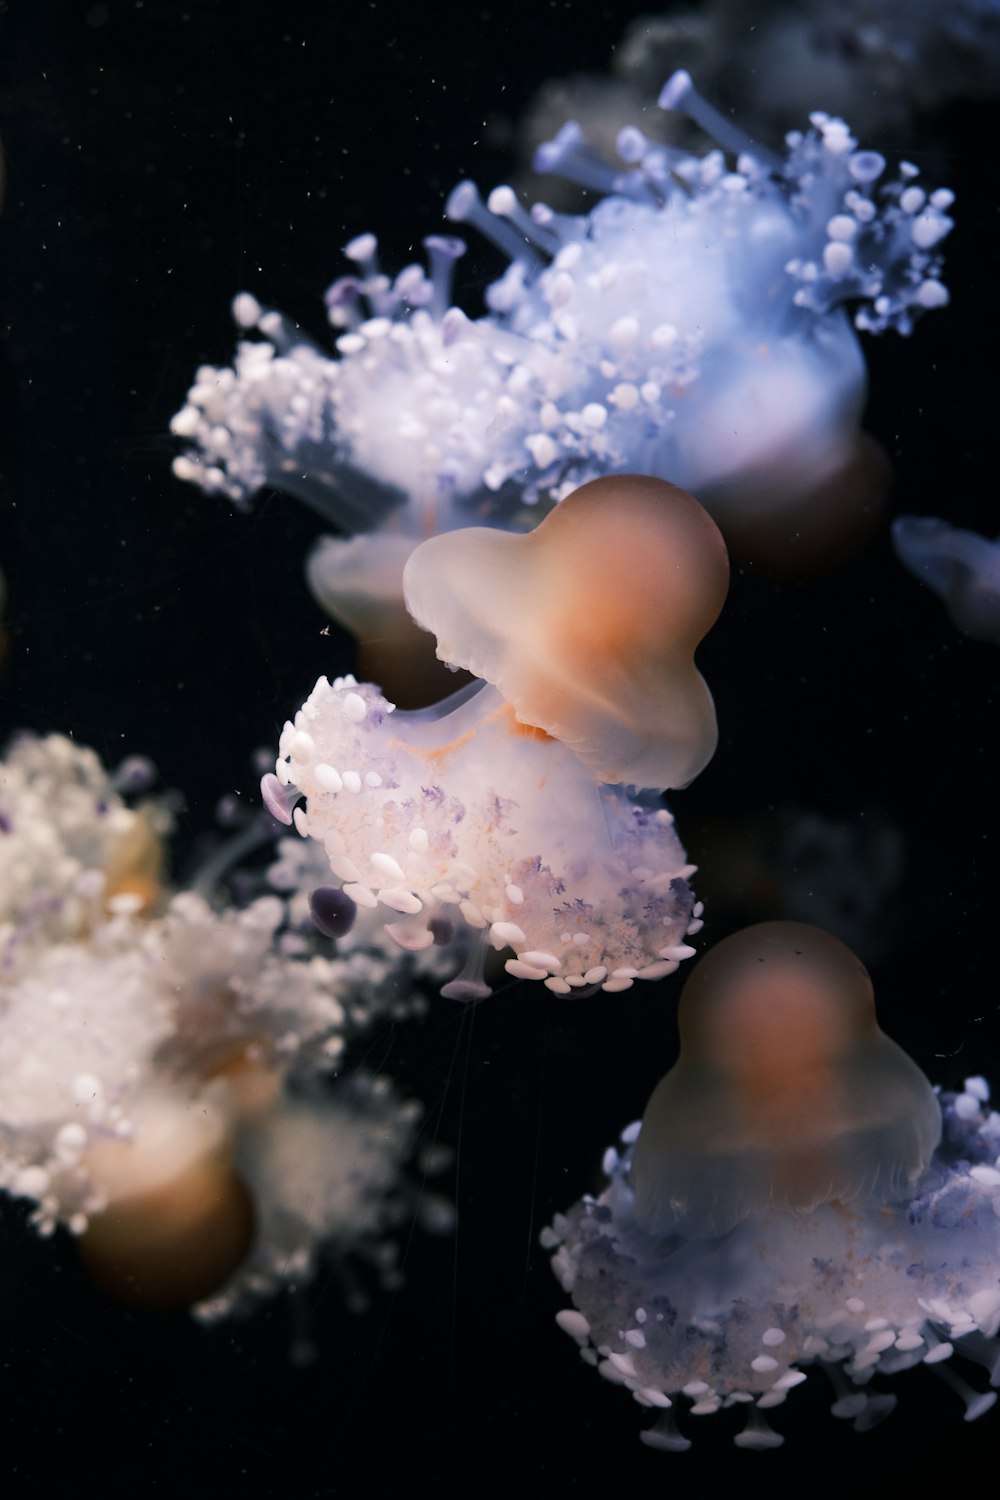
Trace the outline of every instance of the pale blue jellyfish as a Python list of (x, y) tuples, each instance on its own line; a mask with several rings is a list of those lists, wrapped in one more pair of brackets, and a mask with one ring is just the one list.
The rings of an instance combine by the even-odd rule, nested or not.
[(242, 339), (232, 369), (202, 368), (172, 429), (186, 446), (174, 465), (176, 475), (244, 506), (264, 484), (286, 489), (322, 511), (349, 539), (324, 543), (309, 568), (313, 591), (349, 628), (366, 635), (399, 605), (401, 572), (409, 550), (425, 536), (477, 522), (523, 530), (579, 484), (616, 470), (661, 476), (689, 490), (719, 515), (787, 504), (844, 504), (843, 491), (878, 490), (883, 467), (859, 433), (867, 376), (856, 331), (908, 333), (918, 315), (948, 302), (939, 260), (953, 194), (921, 188), (909, 162), (892, 175), (878, 152), (860, 149), (844, 121), (819, 113), (777, 153), (758, 145), (700, 99), (686, 74), (674, 75), (660, 104), (691, 113), (720, 143), (704, 157), (655, 145), (634, 127), (620, 133), (618, 165), (602, 162), (570, 124), (539, 154), (544, 169), (580, 180), (602, 198), (588, 215), (560, 215), (540, 203), (527, 211), (509, 187), (497, 187), (484, 202), (469, 181), (451, 192), (446, 214), (484, 233), (510, 258), (509, 268), (485, 293), (489, 313), (472, 321), (452, 303), (452, 269), (465, 248), (459, 239), (427, 239), (429, 269), (412, 264), (393, 277), (381, 270), (375, 237), (363, 234), (346, 247), (355, 269), (326, 293), (338, 357), (328, 357), (294, 324), (244, 292), (233, 303)]
[(990, 1110), (984, 1080), (970, 1079), (961, 1095), (938, 1095), (904, 1052), (878, 1029), (868, 974), (847, 947), (818, 929), (795, 923), (771, 923), (747, 929), (718, 945), (697, 968), (680, 1001), (680, 1059), (654, 1092), (643, 1117), (605, 1157), (606, 1186), (598, 1197), (585, 1197), (545, 1233), (555, 1272), (574, 1306), (557, 1317), (589, 1363), (659, 1418), (642, 1437), (652, 1447), (677, 1451), (691, 1445), (677, 1428), (676, 1413), (698, 1418), (738, 1405), (749, 1417), (736, 1445), (759, 1449), (781, 1444), (766, 1418), (812, 1370), (825, 1372), (834, 1388), (833, 1413), (863, 1430), (889, 1413), (896, 1399), (872, 1380), (925, 1363), (965, 1395), (967, 1421), (993, 1406), (997, 1395), (972, 1390), (945, 1364), (957, 1353), (985, 1366), (993, 1383), (1000, 1379), (1000, 1169), (1000, 1116)]

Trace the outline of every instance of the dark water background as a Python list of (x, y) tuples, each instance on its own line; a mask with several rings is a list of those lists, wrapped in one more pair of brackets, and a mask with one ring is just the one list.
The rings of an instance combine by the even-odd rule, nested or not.
[[(348, 669), (348, 645), (328, 636), (301, 582), (301, 557), (321, 527), (291, 500), (270, 494), (248, 520), (172, 479), (167, 428), (198, 363), (231, 358), (230, 295), (245, 287), (323, 335), (321, 291), (343, 268), (339, 248), (358, 231), (377, 229), (389, 268), (418, 257), (421, 237), (440, 228), (443, 196), (465, 174), (487, 188), (511, 174), (504, 131), (548, 75), (603, 66), (628, 14), (616, 5), (395, 4), (74, 3), (0, 4), (0, 128), (8, 179), (0, 235), (0, 565), (9, 580), (9, 656), (0, 684), (0, 740), (19, 726), (68, 732), (111, 762), (141, 750), (186, 797), (176, 856), (183, 875), (224, 791), (254, 797), (249, 751), (268, 744), (319, 672)], [(747, 1482), (872, 1496), (902, 1482), (953, 1479), (995, 1448), (1000, 1414), (965, 1428), (955, 1397), (922, 1372), (898, 1379), (896, 1418), (863, 1438), (828, 1419), (822, 1378), (812, 1378), (775, 1417), (789, 1444), (776, 1455), (735, 1454), (728, 1417), (688, 1426), (698, 1445), (686, 1458), (650, 1454), (636, 1441), (643, 1413), (584, 1366), (551, 1319), (563, 1301), (536, 1238), (549, 1217), (595, 1184), (602, 1148), (641, 1107), (674, 1054), (674, 987), (566, 1004), (540, 990), (515, 986), (474, 1011), (436, 1002), (424, 1027), (380, 1031), (368, 1055), (427, 1105), (427, 1133), (460, 1148), (448, 1185), (460, 1205), (457, 1237), (406, 1245), (407, 1287), (359, 1319), (344, 1313), (336, 1280), (320, 1279), (305, 1301), (318, 1359), (304, 1370), (288, 1361), (293, 1316), (284, 1300), (208, 1334), (185, 1319), (146, 1318), (109, 1307), (86, 1286), (65, 1244), (39, 1245), (10, 1212), (0, 1224), (0, 1480), (14, 1494), (49, 1494), (61, 1479), (112, 1495), (439, 1495), (710, 1493)], [(709, 771), (673, 804), (692, 859), (749, 840), (748, 819), (768, 827), (790, 804), (902, 832), (906, 867), (873, 969), (883, 1024), (943, 1084), (982, 1070), (1000, 1086), (996, 967), (997, 649), (959, 638), (938, 603), (896, 564), (884, 533), (862, 560), (822, 583), (785, 586), (738, 574), (727, 610), (699, 658), (718, 703), (723, 742)], [(869, 423), (896, 468), (895, 509), (932, 512), (995, 534), (993, 286), (997, 236), (992, 110), (959, 106), (917, 124), (903, 148), (930, 181), (959, 191), (958, 226), (947, 249), (953, 305), (903, 340), (868, 345), (873, 384)], [(500, 262), (476, 243), (461, 265), (460, 295), (470, 312)], [(725, 913), (736, 924), (758, 915), (751, 898)]]

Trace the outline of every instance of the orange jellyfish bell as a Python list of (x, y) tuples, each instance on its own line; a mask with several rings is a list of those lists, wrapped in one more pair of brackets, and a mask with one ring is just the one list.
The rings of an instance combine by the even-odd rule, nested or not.
[(794, 922), (768, 922), (745, 930), (718, 944), (698, 965), (679, 1003), (680, 1059), (652, 1094), (635, 1148), (632, 1172), (637, 1222), (652, 1233), (678, 1232), (689, 1238), (723, 1234), (751, 1214), (770, 1208), (810, 1211), (826, 1202), (897, 1202), (907, 1197), (929, 1161), (940, 1136), (940, 1107), (922, 1071), (877, 1027), (871, 981), (862, 964), (845, 945), (820, 929)]
[(721, 534), (705, 510), (684, 491), (662, 480), (638, 475), (617, 475), (596, 480), (571, 493), (530, 533), (519, 535), (483, 528), (466, 528), (429, 539), (411, 555), (404, 572), (405, 603), (418, 624), (438, 636), (438, 657), (496, 685), (522, 724), (542, 730), (567, 745), (600, 781), (660, 789), (687, 785), (710, 760), (718, 740), (715, 712), (710, 692), (694, 664), (694, 649), (718, 616), (728, 588), (728, 558)]

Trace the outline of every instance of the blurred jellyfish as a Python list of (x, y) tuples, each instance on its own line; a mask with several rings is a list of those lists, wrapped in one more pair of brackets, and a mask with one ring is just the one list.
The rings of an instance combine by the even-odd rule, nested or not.
[[(714, 97), (725, 100), (730, 115), (751, 120), (775, 139), (796, 125), (816, 105), (849, 118), (857, 131), (906, 141), (911, 151), (920, 133), (920, 117), (960, 99), (986, 99), (1000, 92), (1000, 15), (992, 0), (955, 0), (944, 6), (933, 0), (773, 0), (765, 7), (756, 0), (700, 0), (699, 5), (640, 16), (628, 24), (610, 59), (610, 74), (582, 74), (545, 83), (518, 125), (526, 159), (567, 117), (579, 121), (590, 139), (610, 150), (618, 130), (636, 117), (667, 74), (682, 66)], [(659, 139), (689, 146), (698, 138), (687, 122), (672, 118), (648, 121), (645, 128)], [(942, 120), (934, 120), (935, 135), (940, 139)]]
[(103, 919), (108, 908), (148, 910), (163, 900), (164, 840), (173, 823), (167, 798), (149, 799), (130, 805), (156, 779), (152, 766), (141, 757), (131, 757), (110, 774), (93, 751), (59, 735), (40, 737), (23, 733), (13, 741), (0, 767), (0, 979), (15, 970), (23, 950), (35, 943), (78, 937)]
[(643, 98), (670, 67), (687, 66), (737, 111), (746, 112), (775, 131), (787, 130), (813, 102), (847, 114), (864, 131), (903, 134), (912, 141), (919, 117), (958, 99), (990, 98), (1000, 90), (1000, 17), (992, 0), (953, 0), (946, 6), (931, 0), (774, 0), (765, 8), (751, 0), (709, 0), (695, 7), (642, 17), (630, 23), (612, 59), (619, 89), (629, 82), (634, 100)]
[[(248, 1254), (256, 1236), (253, 1193), (234, 1163), (232, 1130), (227, 1111), (200, 1097), (147, 1090), (129, 1118), (126, 1137), (100, 1133), (85, 1145), (83, 1138), (72, 1142), (80, 1154), (70, 1154), (63, 1126), (63, 1163), (88, 1185), (88, 1195), (67, 1225), (77, 1236), (81, 1258), (91, 1280), (112, 1299), (143, 1308), (186, 1309), (224, 1283)], [(12, 1191), (29, 1198), (36, 1196), (30, 1168), (20, 1174)], [(50, 1209), (55, 1194), (47, 1190), (41, 1208)]]
[(690, 489), (738, 538), (761, 511), (779, 556), (829, 556), (871, 517), (885, 484), (885, 461), (858, 429), (866, 392), (866, 370), (855, 330), (909, 332), (917, 315), (948, 301), (940, 276), (940, 247), (951, 226), (951, 192), (925, 192), (908, 162), (891, 178), (881, 155), (860, 149), (844, 121), (815, 112), (810, 131), (790, 134), (784, 155), (759, 146), (699, 98), (686, 74), (673, 76), (660, 104), (692, 114), (721, 145), (702, 157), (655, 145), (635, 127), (620, 132), (620, 166), (603, 163), (569, 124), (539, 154), (544, 170), (572, 177), (603, 197), (588, 215), (564, 216), (539, 203), (528, 213), (508, 186), (494, 189), (485, 204), (469, 181), (454, 188), (445, 211), (489, 237), (512, 261), (487, 294), (488, 314), (472, 322), (451, 303), (451, 277), (463, 242), (438, 236), (427, 241), (431, 272), (409, 265), (392, 280), (380, 268), (374, 235), (359, 236), (346, 249), (357, 270), (333, 284), (326, 297), (339, 357), (331, 361), (291, 322), (242, 293), (234, 303), (236, 321), (245, 334), (232, 369), (202, 368), (172, 426), (186, 449), (173, 463), (176, 475), (244, 506), (263, 484), (297, 493), (347, 533), (367, 535), (325, 544), (310, 563), (311, 585), (326, 607), (362, 636), (394, 635), (401, 619), (399, 581), (408, 550), (429, 535), (476, 522), (522, 531), (576, 486), (611, 472), (645, 472)]
[[(79, 1236), (96, 1279), (131, 1299), (187, 1303), (218, 1285), (219, 1222), (246, 1225), (231, 1243), (237, 1261), (249, 1248), (253, 1217), (248, 1188), (234, 1176), (232, 1153), (240, 1113), (276, 1096), (289, 1060), (303, 1041), (321, 1038), (334, 1057), (343, 1046), (342, 1011), (326, 984), (323, 963), (294, 965), (271, 951), (280, 901), (258, 903), (244, 912), (216, 916), (198, 897), (177, 896), (163, 917), (144, 924), (128, 913), (108, 918), (83, 941), (54, 942), (39, 949), (13, 981), (0, 985), (0, 1127), (3, 1143), (0, 1179), (8, 1192), (36, 1200), (33, 1220), (43, 1234), (63, 1223)], [(190, 1276), (180, 1277), (172, 1226), (179, 1221), (192, 1237), (186, 1253)], [(205, 1282), (199, 1265), (205, 1256), (210, 1264)]]
[[(681, 786), (697, 775), (714, 752), (717, 733), (711, 695), (693, 664), (693, 650), (720, 610), (729, 577), (725, 549), (713, 522), (689, 496), (662, 481), (624, 475), (578, 489), (529, 536), (472, 528), (430, 540), (413, 554), (406, 568), (406, 599), (416, 620), (436, 632), (440, 657), (482, 675), (489, 684), (464, 689), (434, 709), (397, 714), (375, 686), (322, 678), (281, 737), (275, 775), (264, 778), (264, 797), (273, 813), (322, 844), (345, 897), (364, 908), (388, 908), (387, 932), (402, 948), (416, 951), (452, 941), (458, 925), (479, 931), (495, 951), (514, 950), (504, 967), (515, 977), (542, 980), (558, 994), (597, 985), (612, 991), (671, 972), (690, 951), (683, 938), (701, 925), (687, 881), (691, 873), (668, 813), (655, 797), (625, 789)], [(475, 968), (443, 992), (465, 997), (488, 991)]]
[(893, 523), (892, 534), (896, 552), (906, 567), (943, 600), (956, 627), (972, 639), (1000, 643), (1000, 540), (990, 541), (979, 535), (953, 526), (942, 520), (921, 516), (901, 516)]
[(598, 1199), (586, 1197), (545, 1232), (555, 1271), (575, 1306), (557, 1319), (591, 1363), (661, 1417), (643, 1437), (650, 1446), (677, 1451), (691, 1445), (676, 1429), (674, 1406), (683, 1395), (695, 1417), (742, 1405), (750, 1420), (735, 1442), (750, 1449), (781, 1444), (762, 1413), (780, 1405), (813, 1365), (828, 1373), (837, 1397), (832, 1411), (863, 1430), (891, 1411), (895, 1398), (866, 1390), (872, 1378), (926, 1363), (965, 1395), (969, 1421), (995, 1403), (940, 1367), (956, 1351), (1000, 1375), (1000, 1292), (996, 1274), (1000, 1205), (1000, 1116), (990, 1111), (984, 1081), (970, 1079), (962, 1095), (937, 1096), (915, 1064), (877, 1028), (869, 976), (848, 948), (817, 928), (782, 921), (747, 929), (713, 948), (686, 986), (679, 1009), (681, 1057), (654, 1092), (641, 1123), (629, 1127), (604, 1159), (609, 1183)]
[(431, 1233), (445, 1233), (453, 1227), (453, 1208), (443, 1196), (430, 1190), (425, 1179), (448, 1164), (451, 1154), (438, 1146), (418, 1150), (423, 1109), (417, 1101), (402, 1098), (387, 1077), (356, 1070), (322, 1086), (306, 1083), (286, 1093), (279, 1109), (259, 1112), (246, 1121), (235, 1142), (235, 1164), (254, 1194), (256, 1233), (250, 1252), (228, 1283), (194, 1309), (202, 1321), (211, 1322), (251, 1306), (280, 1289), (297, 1290), (310, 1283), (320, 1266), (329, 1267), (351, 1311), (363, 1311), (368, 1301), (360, 1271), (367, 1266), (380, 1286), (391, 1290), (402, 1283), (396, 1230), (416, 1223)]
[(772, 1210), (810, 1212), (825, 1201), (879, 1203), (904, 1200), (927, 1165), (940, 1133), (940, 1111), (921, 1070), (876, 1026), (872, 988), (866, 971), (846, 946), (816, 927), (780, 922), (750, 928), (714, 947), (686, 987), (679, 1013), (681, 1057), (650, 1098), (633, 1154), (632, 1175), (637, 1223), (660, 1238), (677, 1232), (689, 1240), (722, 1236), (746, 1218)]
[[(310, 1275), (330, 1243), (339, 1258), (355, 1251), (389, 1279), (395, 1255), (388, 1230), (418, 1204), (405, 1165), (417, 1141), (420, 1106), (396, 1096), (388, 1080), (351, 1072), (344, 1056), (349, 1041), (378, 1012), (371, 1002), (346, 1008), (338, 993), (345, 967), (299, 942), (288, 932), (289, 900), (273, 893), (221, 914), (192, 891), (151, 900), (135, 873), (147, 871), (147, 820), (124, 803), (95, 755), (57, 737), (18, 739), (0, 770), (3, 858), (0, 865), (0, 1190), (30, 1203), (29, 1219), (42, 1236), (69, 1229), (92, 1280), (119, 1300), (143, 1306), (185, 1307), (211, 1298), (215, 1314)], [(317, 1153), (317, 1165), (294, 1174), (279, 1165), (298, 1148)], [(115, 778), (121, 787), (142, 782), (140, 762), (128, 762)], [(426, 1219), (439, 1228), (445, 1217), (429, 1197)]]

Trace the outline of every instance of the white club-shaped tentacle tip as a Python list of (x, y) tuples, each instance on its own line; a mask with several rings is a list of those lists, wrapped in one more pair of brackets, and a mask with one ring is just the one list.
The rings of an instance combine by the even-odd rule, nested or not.
[(694, 88), (690, 73), (683, 69), (677, 69), (663, 86), (657, 101), (659, 108), (665, 111), (672, 111), (681, 107)]
[(403, 580), (406, 605), (416, 622), (437, 637), (437, 656), (497, 685), (520, 722), (564, 742), (600, 781), (660, 789), (688, 784), (713, 754), (718, 733), (711, 696), (693, 661), (695, 647), (719, 614), (728, 586), (728, 556), (718, 528), (699, 504), (672, 484), (643, 476), (623, 475), (596, 480), (569, 494), (532, 533), (518, 535), (476, 527), (455, 531), (425, 541), (408, 559)]

